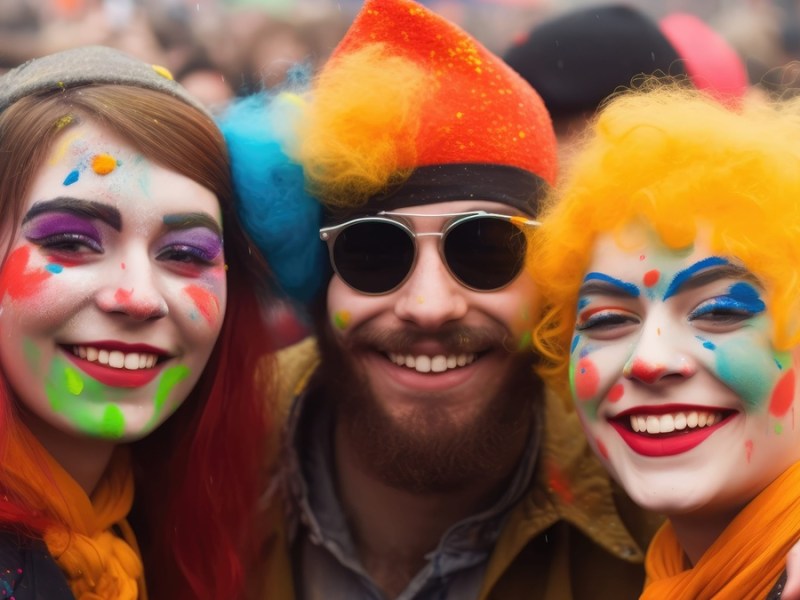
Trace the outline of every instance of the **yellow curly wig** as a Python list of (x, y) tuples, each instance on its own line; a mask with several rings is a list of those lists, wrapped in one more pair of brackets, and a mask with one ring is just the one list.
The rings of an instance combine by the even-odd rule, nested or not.
[(767, 301), (774, 324), (775, 346), (784, 351), (800, 342), (799, 312), (800, 296), (800, 99), (777, 104), (753, 97), (736, 109), (722, 106), (700, 92), (654, 82), (637, 91), (625, 93), (612, 100), (599, 115), (564, 180), (549, 200), (543, 218), (544, 223), (537, 233), (530, 267), (548, 305), (533, 335), (534, 344), (542, 356), (540, 372), (550, 386), (568, 398), (569, 349), (576, 316), (579, 289), (592, 256), (595, 239), (603, 232), (618, 236), (626, 225), (638, 219), (651, 226), (666, 246), (677, 249), (692, 245), (699, 225), (709, 226), (713, 252), (738, 259), (765, 283)]

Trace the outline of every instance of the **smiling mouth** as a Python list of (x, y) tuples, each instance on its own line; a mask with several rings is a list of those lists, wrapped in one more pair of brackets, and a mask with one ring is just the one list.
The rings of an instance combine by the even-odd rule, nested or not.
[(635, 452), (644, 456), (653, 457), (671, 456), (689, 451), (703, 442), (713, 433), (725, 425), (738, 414), (736, 410), (719, 409), (713, 410), (696, 407), (678, 407), (670, 408), (663, 406), (644, 410), (640, 408), (629, 410), (608, 419), (609, 424), (614, 428), (626, 444)]
[(158, 363), (161, 357), (157, 354), (153, 353), (139, 352), (123, 352), (119, 350), (110, 350), (103, 348), (98, 348), (91, 346), (86, 346), (72, 345), (65, 348), (75, 356), (87, 361), (93, 363), (116, 369), (122, 369), (133, 371), (144, 369), (151, 369)]
[(464, 353), (456, 354), (418, 355), (394, 353), (391, 352), (386, 354), (390, 361), (399, 366), (414, 370), (421, 373), (442, 373), (447, 371), (461, 368), (471, 364), (477, 359), (478, 355), (474, 353)]

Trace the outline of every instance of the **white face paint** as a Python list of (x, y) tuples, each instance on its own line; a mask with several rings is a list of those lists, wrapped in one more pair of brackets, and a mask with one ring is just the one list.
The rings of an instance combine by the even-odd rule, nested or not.
[(609, 234), (598, 239), (582, 288), (571, 354), (571, 387), (588, 437), (605, 465), (636, 502), (649, 509), (670, 515), (739, 509), (800, 457), (800, 428), (795, 374), (799, 352), (779, 352), (774, 348), (772, 322), (764, 304), (762, 283), (735, 260), (713, 255), (703, 236), (689, 250), (677, 251), (664, 247), (650, 231), (638, 230), (639, 238), (649, 240), (623, 250)]
[(0, 275), (2, 291), (0, 322), (0, 361), (16, 397), (29, 415), (50, 427), (77, 435), (124, 441), (140, 438), (159, 426), (185, 400), (203, 370), (220, 331), (227, 297), (219, 204), (214, 194), (194, 181), (154, 163), (102, 127), (84, 122), (63, 133), (36, 177), (24, 207), (24, 215)]

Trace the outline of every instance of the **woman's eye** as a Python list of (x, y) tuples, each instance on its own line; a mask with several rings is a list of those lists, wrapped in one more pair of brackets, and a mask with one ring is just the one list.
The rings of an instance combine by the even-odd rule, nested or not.
[(697, 307), (689, 316), (689, 321), (701, 324), (708, 324), (716, 326), (736, 325), (751, 318), (757, 314), (747, 309), (729, 302), (712, 302)]
[(211, 257), (202, 249), (186, 245), (174, 245), (161, 250), (157, 256), (157, 260), (199, 265), (212, 265), (215, 257)]
[(83, 234), (77, 233), (60, 233), (38, 239), (28, 239), (33, 243), (48, 251), (59, 253), (77, 254), (93, 252), (103, 254), (103, 249), (100, 243), (96, 240)]
[(581, 332), (601, 333), (613, 331), (631, 325), (639, 324), (639, 319), (633, 314), (615, 311), (598, 311), (587, 317), (578, 320), (575, 329)]

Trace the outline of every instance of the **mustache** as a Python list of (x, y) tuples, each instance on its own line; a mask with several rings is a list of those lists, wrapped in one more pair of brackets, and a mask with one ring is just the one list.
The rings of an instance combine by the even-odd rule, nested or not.
[(378, 329), (366, 324), (350, 332), (343, 341), (345, 347), (349, 349), (369, 348), (389, 351), (403, 350), (417, 343), (435, 341), (451, 353), (476, 352), (495, 347), (514, 347), (512, 336), (506, 328), (499, 325), (474, 327), (456, 324), (446, 324), (433, 331), (424, 329), (411, 325), (395, 330)]

